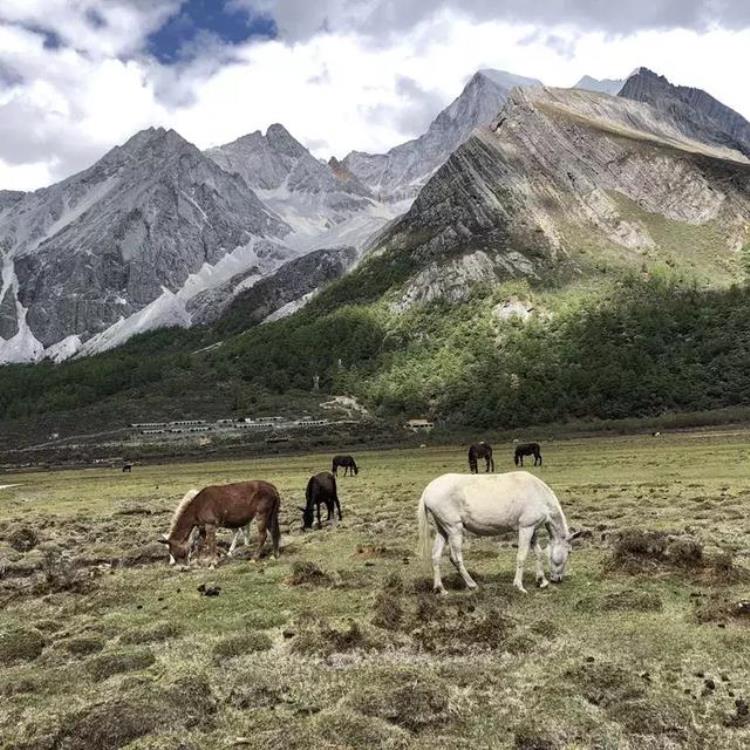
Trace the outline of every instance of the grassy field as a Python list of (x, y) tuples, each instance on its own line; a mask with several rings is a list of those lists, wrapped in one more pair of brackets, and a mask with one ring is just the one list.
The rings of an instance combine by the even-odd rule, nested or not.
[[(0, 738), (1, 748), (63, 749), (334, 748), (745, 748), (750, 744), (750, 613), (749, 556), (750, 434), (742, 431), (560, 441), (543, 445), (545, 466), (534, 470), (557, 492), (571, 525), (591, 532), (574, 550), (564, 584), (543, 590), (533, 589), (533, 564), (529, 560), (526, 597), (512, 589), (514, 539), (466, 541), (465, 559), (481, 590), (466, 593), (445, 559), (447, 598), (431, 594), (426, 570), (414, 555), (416, 503), (425, 483), (443, 472), (465, 470), (464, 448), (360, 453), (360, 476), (338, 480), (345, 519), (338, 527), (301, 534), (299, 506), (309, 474), (327, 467), (328, 456), (136, 467), (131, 476), (107, 469), (11, 474), (0, 478)], [(185, 572), (169, 568), (157, 536), (167, 529), (172, 510), (187, 488), (260, 477), (275, 482), (283, 494), (282, 557), (254, 565), (243, 554), (212, 569), (199, 565)], [(496, 447), (497, 470), (511, 469), (511, 444)], [(220, 586), (219, 596), (203, 596), (201, 585)]]

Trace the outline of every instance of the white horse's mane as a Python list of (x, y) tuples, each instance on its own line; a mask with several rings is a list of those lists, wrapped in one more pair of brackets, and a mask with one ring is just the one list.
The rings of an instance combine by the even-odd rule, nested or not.
[(175, 510), (171, 522), (169, 531), (167, 537), (171, 537), (177, 526), (178, 522), (190, 503), (200, 492), (198, 489), (190, 489), (184, 496)]

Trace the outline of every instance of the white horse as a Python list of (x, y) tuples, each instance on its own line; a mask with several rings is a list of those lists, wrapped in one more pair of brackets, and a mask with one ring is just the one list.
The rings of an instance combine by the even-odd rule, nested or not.
[[(512, 529), (518, 529), (518, 547), (516, 572), (513, 584), (521, 592), (526, 593), (522, 582), (524, 565), (530, 549), (534, 549), (536, 556), (536, 578), (540, 587), (546, 587), (548, 582), (544, 575), (543, 552), (538, 540), (538, 532), (541, 527), (547, 528), (550, 539), (548, 551), (550, 566), (550, 580), (555, 583), (562, 580), (572, 541), (581, 532), (571, 533), (558, 500), (550, 488), (542, 481), (530, 473), (519, 471), (495, 475), (477, 475), (445, 474), (430, 482), (423, 492), (418, 508), (419, 542), (420, 552), (427, 561), (431, 557), (434, 576), (434, 590), (439, 593), (445, 593), (440, 574), (440, 561), (446, 542), (449, 546), (451, 560), (470, 590), (478, 587), (464, 566), (462, 554), (463, 529), (481, 536), (490, 536)], [(437, 531), (430, 553), (429, 523), (431, 518)]]

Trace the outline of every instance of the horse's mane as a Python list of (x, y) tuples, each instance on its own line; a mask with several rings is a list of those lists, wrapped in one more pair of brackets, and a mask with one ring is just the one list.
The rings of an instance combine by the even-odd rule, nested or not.
[(184, 496), (175, 510), (171, 522), (169, 531), (167, 535), (170, 538), (176, 528), (181, 517), (194, 498), (201, 492), (197, 489), (190, 489)]

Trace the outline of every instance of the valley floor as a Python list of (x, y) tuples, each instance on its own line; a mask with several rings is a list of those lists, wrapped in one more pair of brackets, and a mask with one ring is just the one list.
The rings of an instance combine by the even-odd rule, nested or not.
[[(565, 440), (543, 444), (545, 464), (535, 471), (557, 492), (571, 525), (591, 532), (571, 556), (569, 576), (561, 586), (533, 589), (533, 564), (528, 561), (526, 597), (511, 588), (515, 553), (512, 534), (497, 542), (472, 539), (465, 546), (466, 565), (481, 585), (478, 593), (468, 594), (450, 572), (448, 596), (439, 600), (430, 591), (427, 573), (415, 554), (415, 507), (424, 484), (442, 472), (466, 470), (464, 447), (358, 453), (359, 477), (338, 479), (344, 517), (339, 527), (301, 534), (299, 510), (308, 476), (329, 466), (327, 455), (135, 467), (131, 475), (107, 468), (0, 476), (0, 747), (33, 749), (302, 748), (742, 748), (750, 744), (750, 604), (750, 525), (748, 521), (750, 437), (747, 433), (705, 433)], [(173, 508), (188, 488), (254, 477), (276, 482), (283, 497), (281, 558), (254, 565), (242, 554), (214, 569), (171, 570), (157, 537), (167, 529)], [(497, 470), (511, 470), (511, 443), (496, 447)], [(200, 585), (220, 586), (219, 596), (202, 596)], [(670, 536), (619, 533), (633, 527)]]

